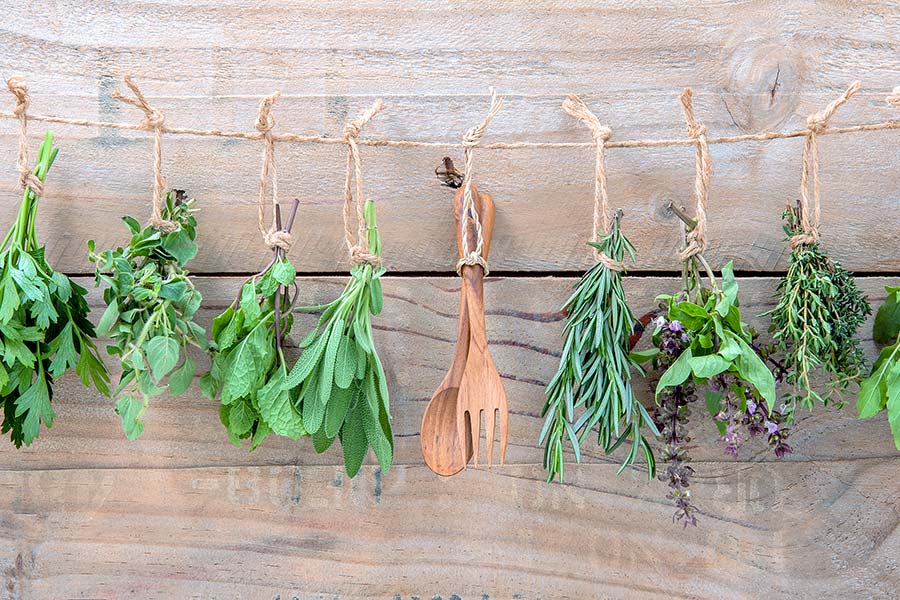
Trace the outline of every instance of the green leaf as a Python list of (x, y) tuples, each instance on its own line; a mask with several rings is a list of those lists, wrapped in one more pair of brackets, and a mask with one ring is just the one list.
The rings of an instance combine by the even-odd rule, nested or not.
[(196, 370), (196, 364), (190, 358), (186, 358), (181, 366), (170, 374), (168, 381), (169, 394), (173, 397), (178, 397), (188, 390), (193, 380)]
[(339, 318), (334, 324), (331, 331), (325, 351), (319, 375), (318, 392), (319, 390), (319, 403), (326, 404), (331, 393), (338, 347), (343, 336), (344, 320)]
[(715, 376), (725, 371), (731, 367), (731, 362), (716, 354), (701, 356), (693, 356), (690, 361), (691, 369), (695, 376), (705, 380)]
[(733, 261), (729, 261), (721, 270), (722, 280), (722, 297), (716, 302), (716, 312), (723, 317), (727, 316), (732, 306), (736, 306), (738, 295), (738, 285), (735, 280), (733, 272)]
[(886, 407), (887, 399), (887, 389), (883, 384), (887, 373), (895, 366), (893, 360), (894, 354), (900, 346), (897, 346), (889, 357), (881, 362), (871, 375), (860, 383), (857, 399), (857, 409), (859, 418), (869, 418), (877, 414)]
[(290, 393), (284, 386), (286, 375), (284, 368), (279, 368), (265, 386), (260, 389), (257, 396), (260, 414), (275, 433), (296, 440), (306, 433), (303, 427), (300, 414), (295, 411), (290, 400)]
[(230, 433), (239, 438), (250, 432), (256, 419), (256, 414), (249, 402), (243, 401), (238, 401), (227, 407), (223, 406), (222, 408), (228, 411), (228, 421), (226, 425)]
[(244, 316), (244, 322), (248, 324), (255, 322), (261, 316), (261, 308), (258, 299), (254, 281), (251, 280), (244, 285), (241, 290), (240, 308)]
[(656, 390), (656, 397), (658, 398), (661, 392), (668, 387), (672, 387), (680, 385), (686, 381), (691, 373), (691, 367), (692, 351), (688, 347), (669, 367), (663, 374), (658, 383)]
[(741, 378), (754, 386), (759, 393), (769, 404), (769, 406), (773, 406), (776, 401), (776, 392), (774, 376), (756, 352), (747, 343), (742, 340), (738, 340), (742, 352), (737, 361), (738, 372)]
[(73, 368), (77, 365), (78, 355), (74, 343), (72, 322), (67, 322), (57, 337), (50, 343), (50, 347), (56, 351), (48, 369), (49, 374), (54, 378), (59, 378), (68, 368)]
[(355, 477), (361, 466), (368, 449), (368, 445), (363, 418), (363, 411), (367, 410), (365, 403), (357, 403), (356, 407), (350, 411), (342, 429), (340, 438), (343, 450), (346, 471), (349, 477)]
[(165, 284), (160, 288), (159, 295), (160, 298), (167, 299), (173, 301), (179, 301), (187, 290), (187, 285), (185, 281), (177, 280)]
[(325, 411), (324, 429), (326, 436), (333, 438), (339, 431), (344, 421), (351, 403), (351, 400), (356, 390), (352, 389), (344, 389), (334, 386), (332, 390), (331, 396)]
[(141, 228), (140, 223), (135, 219), (129, 216), (125, 216), (121, 219), (126, 225), (133, 236), (141, 232)]
[(255, 450), (265, 439), (271, 433), (271, 429), (265, 421), (259, 420), (256, 429), (251, 440), (251, 451)]
[(694, 330), (699, 330), (704, 322), (710, 319), (709, 313), (702, 307), (687, 301), (674, 304), (669, 311), (668, 317), (670, 321), (676, 320), (682, 323), (687, 329)]
[(296, 271), (291, 262), (284, 260), (278, 260), (272, 268), (272, 275), (275, 280), (282, 285), (287, 286), (292, 286), (296, 278)]
[(235, 399), (249, 395), (253, 388), (259, 373), (267, 371), (268, 365), (263, 364), (265, 358), (274, 360), (270, 350), (272, 346), (268, 344), (268, 336), (264, 322), (260, 322), (242, 341), (237, 344), (230, 354), (230, 358), (221, 395), (221, 402), (228, 405)]
[(333, 443), (335, 436), (329, 437), (325, 434), (325, 429), (322, 427), (312, 435), (313, 443), (314, 448), (317, 454), (321, 454), (328, 450)]
[(348, 389), (354, 380), (357, 369), (356, 343), (350, 337), (343, 335), (340, 340), (336, 357), (334, 382), (339, 388)]
[(376, 277), (371, 280), (369, 287), (370, 299), (370, 311), (373, 315), (377, 315), (381, 313), (383, 309), (383, 298), (382, 287), (380, 278)]
[[(875, 342), (882, 345), (891, 343), (897, 339), (900, 334), (900, 294), (895, 291), (888, 295), (885, 301), (879, 308), (876, 314), (873, 329), (873, 337)], [(886, 288), (889, 290), (895, 289), (893, 288)]]
[(179, 357), (179, 347), (177, 341), (173, 338), (160, 335), (153, 338), (148, 341), (145, 346), (145, 351), (148, 362), (154, 378), (157, 382), (161, 380), (177, 365)]
[(900, 450), (900, 361), (897, 361), (891, 369), (886, 378), (886, 387), (887, 395), (886, 404), (889, 423), (897, 449)]
[[(377, 414), (373, 415), (369, 408), (363, 408), (363, 422), (367, 440), (372, 447), (381, 468), (384, 473), (388, 472), (392, 463), (393, 455), (393, 446), (388, 437), (390, 432), (386, 435), (382, 427)], [(366, 406), (363, 402), (359, 405)], [(573, 447), (577, 447), (576, 443)]]
[(22, 423), (22, 432), (24, 444), (29, 445), (38, 436), (40, 427), (42, 421), (48, 429), (52, 426), (55, 413), (51, 405), (49, 390), (46, 379), (43, 373), (39, 372), (35, 381), (30, 384), (21, 396), (15, 400), (15, 417), (18, 419), (24, 416)]
[(326, 406), (318, 401), (318, 395), (316, 387), (312, 387), (308, 392), (304, 394), (302, 405), (302, 421), (306, 430), (312, 433), (316, 433), (322, 427), (326, 410)]
[(177, 260), (180, 266), (184, 265), (196, 255), (198, 250), (196, 243), (191, 238), (188, 232), (183, 228), (166, 235), (163, 242), (163, 248), (172, 256)]
[(124, 395), (116, 401), (116, 413), (121, 417), (122, 425), (126, 438), (132, 441), (138, 438), (144, 432), (144, 425), (141, 420), (146, 408), (146, 404), (142, 401), (137, 400), (128, 395)]
[(4, 278), (2, 288), (0, 288), (0, 292), (2, 292), (2, 299), (0, 299), (0, 323), (8, 323), (17, 309), (20, 305), (20, 299), (14, 281), (10, 278)]
[(630, 360), (637, 364), (643, 364), (654, 359), (660, 355), (660, 351), (656, 347), (640, 351), (633, 351), (629, 353)]
[(286, 387), (293, 388), (301, 384), (312, 372), (317, 365), (320, 358), (324, 352), (329, 338), (324, 334), (318, 336), (311, 346), (307, 347), (296, 362), (285, 382)]
[(118, 318), (119, 316), (119, 310), (117, 300), (113, 299), (104, 311), (97, 326), (96, 335), (100, 337), (107, 336), (110, 332), (111, 328)]

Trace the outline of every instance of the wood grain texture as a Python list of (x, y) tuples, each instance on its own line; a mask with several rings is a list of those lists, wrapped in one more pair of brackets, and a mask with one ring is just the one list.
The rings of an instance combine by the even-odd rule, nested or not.
[[(389, 107), (366, 127), (372, 137), (454, 141), (483, 118), (490, 84), (510, 100), (491, 125), (486, 140), (589, 141), (588, 132), (559, 109), (565, 92), (579, 92), (618, 139), (684, 136), (677, 95), (684, 85), (695, 87), (697, 116), (716, 134), (798, 127), (858, 77), (864, 90), (835, 116), (835, 124), (898, 118), (882, 98), (898, 83), (900, 16), (891, 2), (744, 1), (648, 7), (639, 3), (505, 3), (489, 8), (480, 3), (290, 2), (273, 11), (251, 3), (126, 2), (108, 5), (63, 0), (49, 7), (12, 11), (0, 30), (0, 73), (24, 75), (32, 86), (34, 111), (138, 122), (142, 116), (108, 96), (129, 70), (172, 125), (252, 130), (259, 96), (280, 88), (284, 94), (274, 110), (278, 129), (333, 136), (376, 96), (384, 96)], [(590, 232), (591, 151), (526, 150), (477, 153), (478, 179), (499, 203), (493, 269), (502, 271), (581, 270), (592, 260), (583, 243)], [(147, 134), (58, 126), (62, 155), (51, 176), (41, 221), (50, 256), (63, 270), (85, 273), (84, 247), (92, 236), (103, 245), (122, 243), (119, 215), (146, 213), (151, 179)], [(801, 139), (712, 147), (714, 169), (710, 205), (710, 255), (713, 260), (735, 258), (738, 270), (783, 270), (787, 254), (779, 221), (785, 201), (798, 195)], [(855, 270), (897, 272), (900, 259), (891, 249), (897, 230), (897, 131), (826, 138), (822, 143), (823, 239), (836, 258)], [(193, 269), (204, 274), (247, 272), (265, 263), (253, 216), (262, 143), (230, 140), (167, 138), (164, 143), (164, 170), (171, 185), (187, 189), (202, 201), (201, 250)], [(395, 271), (449, 271), (455, 261), (449, 195), (433, 180), (432, 171), (444, 153), (438, 149), (363, 149), (366, 192), (380, 202), (386, 262)], [(638, 248), (642, 271), (672, 270), (678, 241), (677, 224), (664, 208), (670, 200), (690, 205), (693, 171), (692, 148), (611, 150), (609, 164), (611, 203), (626, 210), (625, 229)], [(279, 145), (280, 193), (302, 199), (294, 252), (303, 273), (337, 272), (347, 263), (339, 223), (344, 158), (342, 147)], [(0, 150), (10, 156), (0, 171), (0, 193), (14, 193), (15, 122), (0, 122)], [(13, 204), (2, 204), (0, 223), (12, 219)]]

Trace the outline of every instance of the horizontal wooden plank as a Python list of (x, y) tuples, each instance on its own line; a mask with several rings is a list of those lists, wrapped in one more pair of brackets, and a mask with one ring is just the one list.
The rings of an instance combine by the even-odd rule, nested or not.
[[(179, 399), (154, 398), (145, 418), (146, 430), (139, 440), (129, 443), (124, 437), (112, 401), (84, 389), (76, 378), (67, 377), (57, 384), (54, 402), (58, 418), (51, 431), (44, 431), (31, 448), (17, 451), (9, 443), (0, 443), (0, 462), (8, 469), (194, 467), (212, 465), (285, 465), (296, 464), (343, 465), (339, 447), (317, 456), (308, 440), (293, 441), (272, 437), (252, 455), (229, 444), (219, 421), (216, 404), (202, 396), (196, 388)], [(538, 444), (545, 385), (557, 368), (563, 322), (558, 311), (576, 280), (569, 278), (489, 278), (486, 287), (487, 323), (492, 352), (507, 389), (511, 416), (508, 461), (515, 464), (542, 464), (542, 450)], [(425, 405), (450, 365), (454, 347), (458, 301), (458, 278), (385, 278), (385, 312), (374, 320), (376, 339), (388, 376), (396, 442), (396, 463), (421, 464), (419, 429)], [(844, 411), (819, 407), (810, 415), (803, 414), (790, 441), (796, 452), (785, 459), (798, 461), (897, 456), (884, 414), (864, 422), (856, 419), (853, 397)], [(741, 279), (741, 300), (746, 319), (762, 332), (768, 327), (758, 316), (770, 307), (775, 280), (771, 278)], [(702, 407), (696, 408), (692, 432), (695, 459), (705, 461), (732, 461), (723, 451), (714, 426)], [(241, 281), (235, 278), (200, 278), (197, 283), (205, 298), (200, 320), (205, 325), (233, 299)], [(678, 284), (674, 279), (626, 277), (626, 290), (636, 314), (653, 308), (656, 294), (673, 291)], [(301, 303), (318, 304), (332, 299), (345, 284), (342, 278), (305, 278), (300, 281)], [(777, 460), (758, 439), (744, 445), (739, 460), (753, 462)], [(890, 281), (882, 278), (864, 278), (859, 283), (877, 305), (884, 296), (882, 286)], [(617, 463), (621, 456), (606, 457), (591, 442), (583, 448), (585, 462)], [(651, 406), (653, 383), (637, 379), (636, 389), (647, 404)], [(291, 338), (298, 341), (313, 323), (311, 316), (299, 319)], [(875, 353), (868, 324), (861, 332), (869, 357)], [(101, 297), (95, 290), (90, 299), (98, 318)]]
[(63, 470), (0, 473), (0, 544), (15, 551), (2, 554), (4, 597), (50, 600), (69, 598), (335, 598), (484, 598), (751, 599), (763, 589), (770, 599), (827, 597), (893, 599), (900, 582), (895, 566), (900, 544), (896, 522), (900, 501), (890, 483), (899, 475), (895, 458), (759, 465), (703, 464), (692, 490), (702, 511), (700, 527), (684, 529), (669, 522), (672, 509), (659, 485), (647, 485), (636, 472), (617, 477), (613, 465), (590, 465), (579, 470), (566, 486), (547, 486), (538, 467), (515, 465), (440, 480), (423, 466), (397, 466), (386, 474), (369, 466), (351, 483), (334, 467), (301, 466), (179, 469)]

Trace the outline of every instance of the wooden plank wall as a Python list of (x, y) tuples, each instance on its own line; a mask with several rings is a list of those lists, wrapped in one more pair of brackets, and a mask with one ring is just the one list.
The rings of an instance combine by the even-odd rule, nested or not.
[[(708, 419), (695, 428), (696, 503), (702, 508), (700, 528), (673, 526), (664, 487), (636, 467), (616, 477), (617, 460), (587, 447), (584, 465), (569, 469), (566, 485), (545, 485), (537, 439), (545, 383), (556, 368), (562, 323), (558, 308), (591, 258), (583, 243), (590, 231), (591, 151), (583, 150), (480, 151), (477, 155), (479, 180), (498, 204), (487, 296), (489, 337), (511, 399), (509, 464), (438, 479), (421, 463), (418, 434), (422, 410), (453, 355), (457, 290), (450, 196), (433, 178), (439, 150), (363, 148), (366, 191), (378, 201), (388, 267), (385, 313), (375, 321), (392, 393), (397, 449), (394, 468), (383, 474), (371, 460), (354, 481), (345, 479), (339, 450), (316, 456), (306, 442), (272, 440), (252, 455), (229, 446), (212, 404), (194, 391), (179, 400), (155, 399), (139, 441), (124, 441), (112, 403), (67, 377), (57, 388), (58, 423), (27, 451), (0, 444), (0, 599), (123, 598), (265, 599), (450, 598), (896, 598), (900, 587), (899, 462), (883, 417), (857, 422), (851, 408), (803, 415), (784, 461), (751, 443), (737, 461), (724, 456)], [(282, 90), (275, 114), (278, 130), (338, 137), (343, 123), (381, 96), (389, 106), (366, 130), (371, 137), (453, 141), (483, 117), (490, 85), (509, 100), (489, 129), (488, 140), (588, 141), (587, 132), (559, 109), (564, 93), (579, 92), (619, 139), (683, 136), (677, 93), (688, 84), (695, 89), (697, 114), (715, 134), (794, 129), (857, 78), (864, 88), (834, 119), (835, 125), (900, 118), (882, 99), (900, 80), (900, 11), (892, 0), (855, 2), (798, 0), (639, 2), (332, 0), (272, 3), (232, 0), (4, 2), (0, 39), (0, 75), (25, 75), (38, 113), (138, 122), (136, 111), (109, 98), (129, 71), (172, 126), (252, 130), (259, 96)], [(70, 274), (87, 275), (86, 239), (108, 247), (125, 240), (118, 216), (147, 214), (151, 177), (147, 134), (56, 125), (61, 154), (49, 181), (39, 221), (51, 261)], [(713, 147), (709, 258), (736, 261), (747, 315), (764, 313), (788, 254), (778, 217), (786, 201), (797, 196), (801, 139)], [(201, 251), (193, 266), (206, 301), (201, 318), (206, 322), (229, 302), (244, 275), (268, 260), (254, 223), (261, 143), (208, 138), (166, 137), (163, 168), (170, 183), (200, 198)], [(898, 134), (894, 131), (822, 139), (822, 240), (834, 257), (863, 275), (859, 282), (877, 305), (884, 284), (900, 281)], [(691, 147), (609, 151), (611, 201), (626, 210), (624, 227), (639, 250), (639, 265), (625, 283), (636, 313), (652, 306), (654, 294), (673, 290), (678, 230), (666, 202), (688, 203), (694, 170)], [(343, 147), (280, 144), (278, 150), (281, 194), (302, 200), (294, 250), (304, 302), (330, 299), (342, 286), (346, 262), (340, 223)], [(16, 123), (0, 121), (0, 224), (9, 224), (16, 209)], [(870, 357), (874, 351), (868, 326), (862, 333)], [(43, 127), (31, 124), (33, 148)]]

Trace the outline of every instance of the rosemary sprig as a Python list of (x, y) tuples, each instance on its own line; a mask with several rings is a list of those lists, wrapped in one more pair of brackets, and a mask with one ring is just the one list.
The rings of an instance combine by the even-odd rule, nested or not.
[[(631, 383), (632, 371), (644, 374), (639, 363), (651, 356), (630, 353), (629, 338), (633, 334), (635, 319), (627, 304), (619, 273), (599, 261), (582, 278), (562, 309), (566, 312), (565, 341), (558, 371), (547, 386), (547, 397), (542, 413), (545, 419), (539, 442), (545, 444), (544, 466), (548, 473), (548, 481), (564, 478), (564, 446), (566, 438), (572, 446), (576, 460), (580, 463), (580, 446), (594, 427), (598, 426), (598, 445), (608, 454), (612, 453), (627, 439), (631, 438), (631, 447), (618, 472), (635, 462), (642, 450), (647, 461), (649, 478), (655, 477), (655, 458), (643, 431), (645, 426), (656, 436), (659, 432), (647, 411), (636, 398)], [(616, 262), (623, 262), (626, 252), (634, 263), (634, 247), (620, 231), (618, 214), (608, 234), (599, 241), (587, 243)]]
[[(773, 342), (777, 351), (784, 354), (784, 363), (787, 368), (786, 381), (793, 386), (785, 401), (785, 413), (790, 421), (798, 403), (811, 410), (816, 400), (826, 404), (832, 399), (837, 398), (837, 406), (841, 405), (839, 393), (859, 379), (865, 364), (865, 357), (855, 336), (858, 329), (871, 313), (871, 308), (867, 300), (857, 287), (852, 274), (830, 259), (817, 244), (801, 245), (792, 251), (788, 270), (777, 286), (778, 302), (774, 309), (764, 314), (772, 316)], [(798, 212), (790, 207), (784, 213), (785, 224), (784, 231), (789, 237), (800, 232)], [(825, 377), (824, 390), (819, 390), (811, 379), (816, 370)]]

